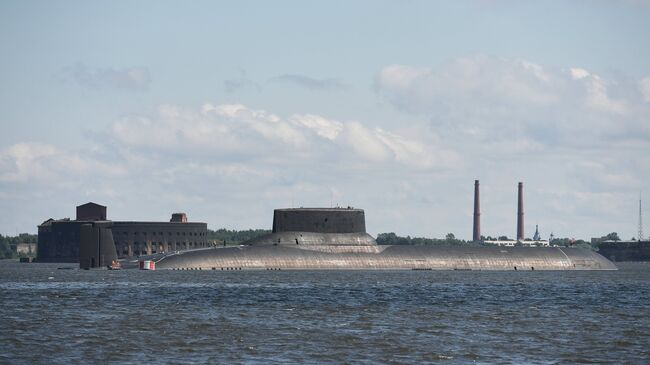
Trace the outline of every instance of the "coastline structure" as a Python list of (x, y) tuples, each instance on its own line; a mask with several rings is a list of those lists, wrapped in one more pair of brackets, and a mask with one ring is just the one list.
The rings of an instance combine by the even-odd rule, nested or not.
[(102, 267), (107, 261), (110, 265), (112, 260), (175, 251), (203, 248), (212, 246), (207, 237), (207, 224), (200, 222), (188, 222), (186, 213), (173, 213), (169, 222), (113, 221), (107, 219), (106, 206), (90, 202), (76, 207), (76, 219), (49, 219), (38, 226), (38, 237), (37, 262), (88, 262), (87, 267)]
[(345, 208), (295, 208), (275, 210), (272, 233), (248, 241), (238, 247), (230, 247), (201, 249), (161, 255), (155, 259), (157, 269), (188, 270), (337, 270), (372, 269), (395, 270), (592, 270), (616, 270), (616, 265), (592, 250), (576, 248), (544, 247), (525, 247), (445, 246), (426, 246), (378, 245), (365, 230), (365, 214), (363, 209)]
[(609, 240), (600, 243), (598, 247), (599, 251), (598, 252), (605, 257), (614, 262), (629, 261), (635, 261), (639, 262), (646, 261), (650, 261), (650, 240), (611, 241)]

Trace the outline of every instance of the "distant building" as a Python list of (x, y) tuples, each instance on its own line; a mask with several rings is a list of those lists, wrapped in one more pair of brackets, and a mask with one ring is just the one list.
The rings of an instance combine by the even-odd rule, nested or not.
[(540, 241), (541, 239), (541, 237), (539, 233), (538, 226), (537, 224), (536, 227), (535, 233), (533, 237), (533, 240), (536, 241)]
[(19, 243), (15, 245), (11, 245), (13, 246), (12, 248), (18, 255), (22, 255), (31, 256), (35, 255), (37, 251), (37, 244), (35, 243)]
[(107, 221), (107, 216), (106, 212), (108, 207), (91, 202), (84, 204), (76, 207), (76, 221)]
[(184, 213), (173, 213), (171, 218), (170, 221), (171, 222), (187, 223), (187, 215)]
[(604, 240), (599, 242), (598, 249), (599, 253), (612, 261), (650, 261), (650, 240), (639, 241), (635, 240), (625, 241)]
[(100, 224), (102, 228), (109, 229), (119, 258), (123, 258), (142, 255), (207, 247), (211, 246), (207, 237), (207, 224), (200, 222), (188, 222), (186, 213), (174, 213), (169, 222), (107, 221), (106, 207), (95, 203), (87, 203), (77, 207), (77, 219), (72, 221), (68, 218), (56, 220), (48, 219), (38, 226), (38, 248), (37, 261), (44, 262), (79, 262), (81, 238), (81, 226), (89, 224), (96, 225)]
[(531, 247), (550, 247), (548, 240), (485, 240), (484, 243), (499, 246), (512, 247), (516, 246)]
[(499, 246), (513, 247), (517, 244), (517, 240), (484, 240), (483, 242), (487, 244), (489, 244)]

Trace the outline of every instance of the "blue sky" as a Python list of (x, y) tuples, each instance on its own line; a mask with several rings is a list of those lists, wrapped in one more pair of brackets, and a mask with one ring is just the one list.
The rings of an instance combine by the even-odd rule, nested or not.
[(108, 206), (110, 219), (166, 220), (173, 211), (186, 211), (191, 219), (208, 222), (210, 228), (270, 227), (274, 207), (349, 205), (366, 209), (369, 231), (440, 237), (451, 231), (461, 238), (470, 238), (473, 180), (482, 180), (483, 234), (514, 236), (517, 181), (525, 182), (527, 234), (531, 235), (537, 222), (543, 235), (586, 238), (617, 231), (626, 239), (636, 234), (639, 191), (648, 192), (650, 136), (650, 24), (650, 2), (642, 1), (482, 1), (262, 2), (66, 1), (54, 2), (8, 1), (0, 3), (0, 121), (3, 127), (0, 136), (0, 233), (35, 232), (37, 224), (48, 218), (74, 217), (74, 206), (91, 200)]

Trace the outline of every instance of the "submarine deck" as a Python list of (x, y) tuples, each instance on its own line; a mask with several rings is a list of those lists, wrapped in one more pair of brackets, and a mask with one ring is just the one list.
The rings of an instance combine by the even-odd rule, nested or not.
[(167, 255), (159, 259), (156, 264), (157, 269), (245, 270), (344, 270), (367, 269), (410, 270), (618, 270), (614, 264), (594, 251), (577, 248), (478, 247), (414, 246), (372, 246), (322, 245), (296, 246), (279, 244), (280, 245), (256, 245), (193, 250)]

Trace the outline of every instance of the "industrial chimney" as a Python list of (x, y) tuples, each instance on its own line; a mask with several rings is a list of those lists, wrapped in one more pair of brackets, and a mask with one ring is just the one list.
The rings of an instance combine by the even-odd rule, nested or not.
[(480, 224), (480, 205), (479, 196), (480, 198), (479, 191), (479, 180), (475, 180), (474, 193), (474, 204), (473, 227), (473, 242), (477, 242), (481, 240)]
[(524, 222), (523, 199), (523, 183), (519, 181), (518, 186), (518, 202), (517, 225), (517, 240), (522, 241), (524, 240)]

